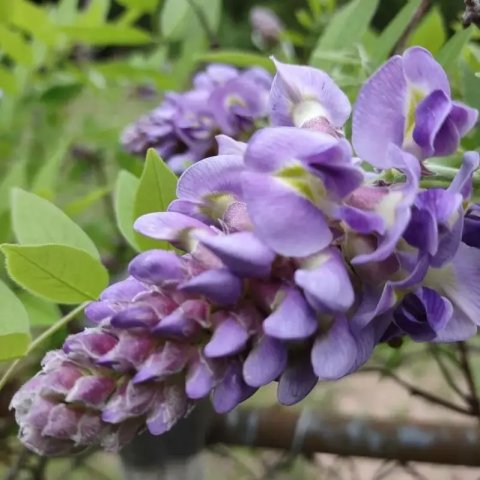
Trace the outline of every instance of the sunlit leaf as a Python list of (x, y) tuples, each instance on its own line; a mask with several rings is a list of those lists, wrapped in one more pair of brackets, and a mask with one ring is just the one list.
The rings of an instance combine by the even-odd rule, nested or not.
[(54, 303), (44, 300), (25, 291), (19, 291), (17, 296), (27, 311), (30, 321), (30, 327), (47, 327), (55, 323), (62, 315), (58, 306)]
[[(160, 158), (155, 150), (150, 148), (147, 153), (144, 169), (140, 181), (135, 197), (134, 218), (135, 219), (147, 213), (166, 211), (168, 206), (176, 197), (176, 193), (177, 177)], [(167, 242), (159, 242), (145, 237), (136, 233), (135, 236), (137, 244), (144, 250), (151, 248), (168, 248)]]
[(123, 170), (118, 175), (115, 187), (114, 202), (116, 221), (119, 229), (123, 236), (135, 250), (139, 250), (135, 233), (133, 229), (133, 225), (135, 218), (135, 199), (140, 181), (136, 176), (127, 171)]
[(448, 41), (442, 48), (438, 54), (437, 59), (447, 72), (450, 72), (457, 65), (458, 61), (461, 57), (462, 50), (468, 42), (472, 35), (474, 26), (473, 25), (466, 29), (461, 30), (451, 37)]
[(108, 274), (104, 266), (97, 260), (83, 250), (63, 245), (50, 245), (32, 246), (5, 244), (0, 247), (6, 257), (7, 270), (12, 279), (29, 292), (51, 301), (63, 304), (76, 304), (96, 299), (104, 288), (108, 285)]
[(312, 54), (311, 61), (313, 65), (326, 67), (329, 63), (315, 61), (315, 52), (342, 50), (352, 46), (360, 42), (368, 27), (379, 4), (379, 0), (353, 0), (345, 6), (340, 8), (327, 25), (316, 46)]
[(55, 243), (75, 247), (83, 250), (94, 257), (99, 258), (98, 250), (93, 242), (82, 229), (61, 210), (50, 202), (32, 193), (17, 188), (12, 191), (11, 205), (13, 230), (19, 243), (29, 245), (37, 245)]
[(4, 283), (0, 281), (0, 361), (9, 360), (23, 356), (27, 350), (31, 340), (29, 329), (29, 320), (27, 312), (22, 303), (8, 287)]
[(8, 55), (12, 59), (19, 64), (30, 66), (33, 64), (33, 55), (31, 46), (20, 33), (12, 30), (1, 24), (0, 25), (0, 49)]

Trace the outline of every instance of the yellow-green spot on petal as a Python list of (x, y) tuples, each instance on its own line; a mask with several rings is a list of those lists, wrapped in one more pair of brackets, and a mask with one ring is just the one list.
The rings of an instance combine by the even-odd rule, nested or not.
[(230, 194), (226, 193), (215, 193), (217, 194), (206, 195), (204, 198), (204, 204), (200, 207), (200, 211), (207, 216), (211, 218), (221, 219), (224, 215), (228, 207), (235, 201), (234, 197)]
[(400, 191), (396, 191), (386, 194), (374, 209), (380, 214), (386, 225), (387, 229), (392, 227), (395, 223), (396, 215), (396, 210), (398, 205), (401, 201), (403, 196)]
[(405, 133), (405, 139), (408, 140), (412, 138), (415, 124), (415, 117), (416, 111), (418, 104), (427, 96), (424, 92), (418, 89), (414, 88), (410, 88), (409, 93), (408, 106), (406, 118)]

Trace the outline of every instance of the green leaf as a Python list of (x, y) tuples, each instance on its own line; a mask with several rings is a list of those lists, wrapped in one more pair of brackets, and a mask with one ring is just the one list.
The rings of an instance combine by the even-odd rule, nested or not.
[(410, 22), (421, 4), (421, 0), (409, 0), (406, 4), (395, 17), (387, 26), (380, 35), (376, 41), (376, 47), (373, 56), (376, 65), (383, 63), (388, 57), (407, 28)]
[[(158, 155), (154, 149), (150, 148), (147, 153), (145, 164), (136, 194), (134, 206), (134, 220), (142, 215), (153, 212), (162, 212), (166, 210), (170, 202), (176, 198), (176, 193), (177, 177), (168, 167)], [(168, 248), (168, 244), (147, 238), (135, 232), (136, 243), (144, 250), (152, 248)]]
[(123, 170), (119, 172), (116, 182), (114, 193), (114, 208), (118, 227), (123, 236), (132, 247), (133, 248), (138, 251), (140, 250), (137, 243), (135, 233), (133, 229), (134, 218), (135, 200), (140, 181), (136, 176), (127, 171)]
[(15, 75), (10, 71), (6, 68), (0, 65), (0, 89), (7, 93), (13, 94), (17, 93), (19, 89)]
[(90, 300), (95, 300), (108, 284), (108, 274), (104, 266), (97, 260), (83, 250), (63, 245), (49, 244), (51, 245), (30, 246), (5, 244), (0, 247), (6, 257), (6, 264), (7, 270), (12, 279), (29, 292), (51, 301), (63, 304), (77, 304)]
[(10, 20), (11, 24), (37, 38), (46, 44), (52, 46), (56, 44), (58, 37), (58, 32), (54, 24), (49, 17), (46, 9), (36, 5), (26, 0), (15, 0), (11, 2), (12, 9), (9, 20)]
[(24, 39), (23, 35), (18, 32), (11, 30), (5, 26), (0, 24), (0, 49), (4, 52), (17, 63), (28, 66), (33, 66), (33, 56), (32, 49), (28, 42)]
[(458, 61), (461, 57), (462, 51), (472, 36), (474, 26), (473, 25), (465, 29), (459, 31), (449, 39), (449, 41), (445, 44), (437, 55), (437, 59), (447, 72), (447, 73), (457, 66)]
[(441, 13), (438, 7), (434, 6), (421, 22), (409, 38), (408, 45), (411, 46), (417, 45), (422, 46), (434, 54), (438, 52), (446, 40), (446, 33)]
[(31, 340), (29, 329), (29, 320), (27, 312), (20, 300), (15, 295), (4, 283), (0, 281), (0, 361), (9, 360), (23, 356), (26, 353)]
[(20, 244), (39, 245), (51, 243), (72, 246), (83, 250), (95, 258), (99, 258), (99, 254), (95, 245), (85, 232), (60, 209), (48, 201), (34, 194), (15, 188), (12, 192), (11, 206), (12, 212), (12, 224), (15, 235)]
[(30, 325), (33, 327), (46, 327), (55, 323), (62, 315), (58, 306), (54, 303), (44, 300), (25, 291), (18, 292), (17, 296), (22, 303), (26, 310), (30, 319)]
[(161, 31), (164, 37), (169, 40), (177, 40), (181, 37), (186, 26), (186, 22), (190, 8), (187, 0), (166, 0), (161, 13), (160, 24)]
[(153, 41), (151, 37), (147, 32), (134, 27), (130, 27), (105, 24), (106, 25), (87, 27), (62, 27), (61, 30), (71, 41), (80, 42), (86, 45), (98, 46), (117, 45), (124, 46), (148, 44)]
[(105, 24), (110, 7), (111, 1), (109, 0), (94, 0), (96, 1), (89, 2), (87, 8), (79, 15), (77, 19), (76, 26), (83, 27), (87, 27), (101, 26)]
[(145, 12), (150, 13), (154, 12), (158, 4), (158, 0), (117, 0), (117, 2), (126, 8), (138, 10)]
[(51, 86), (45, 91), (41, 94), (40, 100), (46, 103), (57, 105), (61, 105), (66, 103), (72, 100), (80, 94), (83, 88), (83, 84), (77, 82), (73, 83), (65, 84)]
[(379, 0), (353, 0), (338, 11), (329, 22), (318, 42), (312, 54), (311, 63), (317, 66), (319, 62), (324, 66), (324, 62), (315, 61), (315, 52), (332, 51), (346, 49), (360, 42), (368, 27), (379, 4)]
[(239, 67), (260, 66), (274, 73), (275, 69), (273, 62), (268, 57), (251, 52), (236, 50), (214, 50), (216, 51), (207, 52), (196, 57), (197, 61), (202, 62), (211, 62), (228, 63)]
[(480, 78), (465, 65), (462, 71), (463, 75), (463, 80), (464, 98), (466, 103), (473, 108), (480, 109)]
[(56, 23), (60, 25), (68, 25), (74, 23), (77, 15), (78, 9), (78, 0), (60, 0), (56, 12)]

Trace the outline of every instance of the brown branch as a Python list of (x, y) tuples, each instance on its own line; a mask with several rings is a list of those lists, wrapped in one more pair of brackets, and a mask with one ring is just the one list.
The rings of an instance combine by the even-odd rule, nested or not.
[(462, 400), (466, 400), (466, 395), (458, 386), (455, 382), (447, 366), (444, 362), (438, 349), (438, 345), (430, 344), (429, 349), (444, 379), (447, 384)]
[(430, 0), (423, 0), (407, 26), (404, 32), (398, 41), (394, 49), (395, 52), (400, 53), (404, 50), (407, 43), (408, 39), (411, 34), (416, 28), (420, 23), (422, 19), (428, 11), (430, 6)]
[[(304, 413), (285, 408), (275, 407), (264, 409), (239, 409), (226, 416), (218, 417), (210, 435), (209, 443), (275, 449), (291, 452), (294, 444), (294, 451), (308, 455), (321, 452), (343, 456), (352, 456), (394, 460), (404, 465), (408, 462), (425, 462), (439, 464), (474, 466), (480, 466), (480, 431), (477, 424), (470, 425), (408, 421), (400, 422), (326, 412), (309, 410), (307, 419)], [(298, 423), (303, 421), (301, 443), (298, 442)]]
[(469, 354), (467, 345), (463, 342), (457, 343), (460, 356), (460, 362), (463, 373), (469, 390), (469, 394), (466, 398), (470, 408), (472, 414), (480, 418), (480, 404), (474, 377), (470, 362)]

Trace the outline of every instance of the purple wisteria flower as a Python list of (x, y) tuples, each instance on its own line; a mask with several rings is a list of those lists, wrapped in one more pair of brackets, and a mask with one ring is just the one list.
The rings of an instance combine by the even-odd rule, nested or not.
[[(361, 169), (349, 143), (340, 131), (349, 116), (350, 104), (328, 75), (312, 68), (278, 64), (270, 98), (272, 127), (260, 129), (246, 143), (221, 135), (217, 137), (219, 153), (189, 167), (178, 180), (177, 197), (165, 212), (150, 213), (137, 219), (133, 228), (144, 236), (170, 242), (178, 251), (151, 250), (141, 253), (129, 264), (129, 278), (110, 286), (85, 312), (95, 326), (67, 339), (62, 351), (48, 354), (41, 372), (17, 392), (12, 401), (23, 442), (36, 452), (49, 455), (79, 450), (93, 443), (112, 449), (121, 448), (139, 429), (162, 435), (193, 408), (197, 400), (210, 394), (216, 412), (227, 413), (269, 382), (277, 382), (278, 402), (289, 406), (304, 399), (319, 381), (336, 380), (359, 369), (370, 357), (379, 342), (402, 336), (421, 342), (450, 342), (464, 340), (475, 334), (480, 323), (480, 265), (478, 204), (474, 203), (473, 179), (480, 162), (479, 152), (467, 152), (455, 177), (434, 188), (425, 188), (421, 159), (452, 150), (477, 116), (475, 111), (450, 100), (445, 74), (425, 50), (415, 48), (389, 61), (363, 88), (354, 115), (354, 142), (358, 155), (381, 171), (369, 175)], [(217, 88), (220, 103), (225, 102), (224, 78), (239, 79), (227, 66), (197, 76), (198, 88)], [(439, 92), (443, 92), (450, 105), (441, 123), (436, 113), (424, 115)], [(367, 99), (385, 119), (384, 130), (370, 123), (375, 114), (366, 111)], [(239, 129), (237, 109), (223, 117), (224, 128)], [(410, 118), (410, 99), (420, 91), (424, 97)], [(399, 84), (393, 93), (382, 79), (384, 75)], [(459, 135), (445, 139), (454, 129)], [(372, 92), (380, 97), (376, 105)]]
[(216, 153), (215, 135), (223, 133), (236, 138), (248, 135), (258, 123), (266, 122), (268, 96), (272, 80), (270, 74), (262, 68), (255, 67), (242, 71), (228, 65), (212, 64), (193, 78), (193, 89), (182, 93), (171, 92), (166, 94), (162, 104), (151, 112), (126, 128), (122, 136), (122, 144), (127, 151), (135, 154), (144, 155), (149, 148), (155, 148), (175, 172), (182, 172), (186, 167), (207, 156)]
[(389, 145), (392, 143), (414, 154), (420, 159), (431, 157), (451, 155), (458, 148), (460, 139), (473, 128), (478, 118), (478, 111), (452, 99), (449, 81), (445, 72), (428, 51), (419, 47), (411, 47), (401, 56), (395, 55), (370, 78), (361, 89), (356, 102), (353, 118), (352, 142), (356, 152), (362, 159), (379, 168), (387, 168), (395, 165), (388, 156)]

